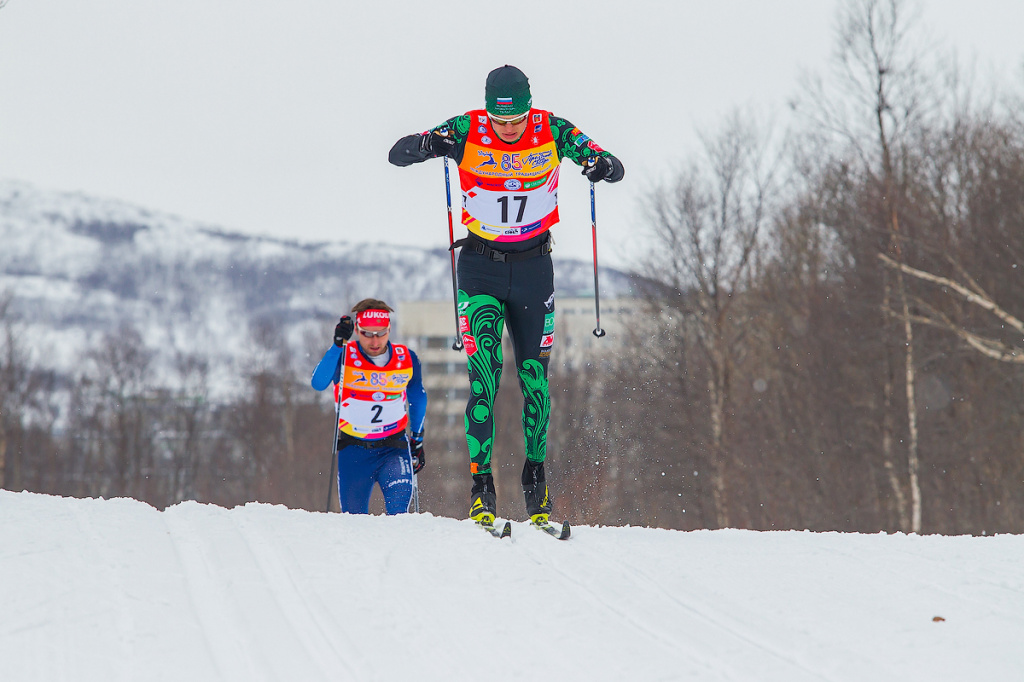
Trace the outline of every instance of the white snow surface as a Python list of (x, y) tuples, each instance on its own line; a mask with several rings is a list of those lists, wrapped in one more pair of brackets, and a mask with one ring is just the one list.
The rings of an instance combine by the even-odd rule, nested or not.
[(493, 539), (467, 521), (422, 514), (387, 517), (315, 513), (256, 503), (230, 509), (187, 501), (162, 511), (131, 499), (76, 499), (0, 490), (0, 680), (11, 681), (212, 680), (488, 680), (685, 680), (747, 681), (1024, 680), (1024, 536), (967, 537), (723, 530), (685, 532), (634, 527), (576, 527), (570, 540), (562, 543), (516, 521), (511, 541)]

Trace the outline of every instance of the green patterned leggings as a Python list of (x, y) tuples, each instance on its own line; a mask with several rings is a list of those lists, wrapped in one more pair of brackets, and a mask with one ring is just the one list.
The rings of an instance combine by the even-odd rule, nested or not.
[(550, 256), (540, 256), (524, 261), (508, 263), (490, 261), (464, 248), (458, 266), (459, 287), (458, 298), (459, 321), (468, 362), (470, 395), (466, 410), (465, 423), (472, 474), (491, 473), (491, 457), (494, 438), (494, 404), (501, 378), (503, 359), (501, 336), (506, 324), (514, 348), (518, 378), (525, 399), (522, 418), (526, 458), (535, 463), (544, 462), (550, 410), (548, 367), (554, 332), (553, 274)]

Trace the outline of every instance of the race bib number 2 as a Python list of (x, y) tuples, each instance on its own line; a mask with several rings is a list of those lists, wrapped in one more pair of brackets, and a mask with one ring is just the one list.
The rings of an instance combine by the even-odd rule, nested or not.
[(339, 416), (359, 431), (370, 433), (397, 422), (405, 415), (405, 404), (403, 400), (399, 399), (376, 402), (358, 400), (350, 398), (342, 402), (339, 409)]

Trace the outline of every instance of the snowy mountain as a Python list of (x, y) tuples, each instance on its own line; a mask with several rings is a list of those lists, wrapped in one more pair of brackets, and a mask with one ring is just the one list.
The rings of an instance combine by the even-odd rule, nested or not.
[[(226, 389), (260, 322), (282, 329), (291, 348), (302, 354), (313, 337), (318, 348), (337, 316), (363, 297), (374, 296), (392, 302), (445, 299), (452, 296), (447, 234), (437, 234), (438, 249), (399, 247), (352, 241), (315, 243), (246, 236), (119, 202), (69, 193), (46, 192), (21, 182), (0, 182), (0, 294), (13, 294), (12, 311), (39, 363), (63, 372), (74, 372), (86, 350), (97, 346), (104, 334), (117, 333), (127, 325), (139, 331), (147, 347), (156, 352), (155, 368), (170, 380), (175, 356), (194, 353), (211, 359), (213, 392)], [(593, 264), (555, 257), (558, 295), (593, 295)], [(602, 296), (613, 298), (627, 293), (630, 282), (625, 274), (602, 267)], [(339, 234), (363, 239), (373, 238), (374, 226), (339, 224)]]
[(630, 527), (577, 527), (568, 542), (559, 542), (516, 522), (511, 540), (494, 540), (466, 521), (421, 514), (385, 517), (314, 513), (255, 503), (230, 509), (187, 501), (161, 512), (133, 499), (74, 499), (0, 490), (0, 672), (4, 682), (141, 680), (266, 681), (347, 681), (674, 680), (727, 682), (1024, 680), (1024, 573), (1024, 536), (957, 537), (723, 530), (686, 532)]

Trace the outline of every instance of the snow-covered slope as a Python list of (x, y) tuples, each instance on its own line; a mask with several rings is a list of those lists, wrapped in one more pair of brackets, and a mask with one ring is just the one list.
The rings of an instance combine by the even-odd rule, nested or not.
[[(343, 224), (338, 226), (339, 242), (315, 243), (245, 236), (116, 201), (68, 193), (42, 191), (24, 182), (2, 181), (0, 187), (0, 294), (13, 293), (12, 311), (24, 326), (24, 335), (43, 364), (71, 374), (80, 365), (83, 355), (105, 335), (128, 325), (139, 331), (147, 347), (157, 353), (154, 370), (163, 374), (162, 383), (170, 383), (175, 359), (180, 354), (197, 354), (211, 360), (213, 390), (229, 387), (246, 349), (251, 350), (254, 323), (267, 322), (280, 329), (295, 352), (303, 350), (307, 335), (322, 339), (335, 317), (361, 298), (372, 296), (392, 302), (447, 299), (452, 296), (447, 230), (438, 229), (438, 249), (388, 246), (372, 243), (376, 226)], [(591, 263), (555, 258), (559, 296), (593, 292), (593, 272)], [(612, 298), (629, 290), (628, 277), (612, 269), (602, 271), (602, 294)]]
[(723, 530), (684, 532), (638, 528), (578, 527), (568, 542), (558, 542), (522, 524), (514, 524), (512, 541), (492, 539), (466, 521), (422, 515), (382, 517), (313, 513), (259, 504), (227, 509), (190, 502), (160, 512), (133, 499), (83, 500), (0, 491), (0, 679), (10, 682), (177, 680), (387, 681), (516, 680), (917, 681), (1024, 680), (1024, 572), (1024, 536), (954, 537)]

